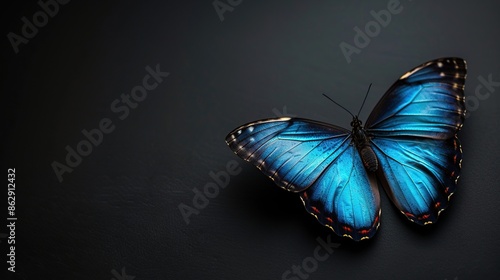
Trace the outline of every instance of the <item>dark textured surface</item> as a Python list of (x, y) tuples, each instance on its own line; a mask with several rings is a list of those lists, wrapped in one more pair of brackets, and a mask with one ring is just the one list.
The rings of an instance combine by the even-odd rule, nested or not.
[[(223, 142), (227, 133), (241, 124), (282, 113), (285, 105), (287, 113), (349, 127), (350, 116), (320, 95), (324, 92), (353, 111), (358, 109), (369, 83), (374, 83), (361, 117), (365, 121), (372, 107), (395, 80), (406, 71), (426, 61), (443, 56), (461, 56), (469, 62), (465, 96), (474, 96), (482, 78), (500, 81), (498, 26), (500, 22), (497, 1), (401, 1), (402, 12), (392, 15), (391, 20), (348, 64), (338, 45), (342, 42), (353, 44), (354, 26), (362, 27), (373, 19), (369, 11), (385, 9), (390, 1), (243, 1), (220, 20), (211, 1), (124, 1), (90, 2), (70, 1), (15, 54), (6, 34), (21, 32), (23, 17), (31, 18), (40, 8), (36, 2), (7, 3), (2, 10), (2, 101), (5, 117), (1, 168), (16, 167), (17, 178), (16, 273), (6, 272), (7, 239), (1, 239), (2, 279), (126, 279), (125, 274), (140, 279), (280, 279), (284, 273), (313, 255), (320, 239), (341, 243), (326, 260), (319, 263), (306, 279), (494, 279), (500, 274), (498, 152), (499, 86), (480, 89), (482, 100), (466, 103), (472, 111), (459, 135), (464, 149), (462, 176), (450, 207), (435, 226), (423, 228), (408, 223), (382, 192), (382, 225), (374, 239), (359, 244), (337, 238), (305, 211), (298, 196), (281, 190), (255, 168), (238, 159)], [(109, 118), (116, 128), (59, 183), (51, 165), (55, 160), (64, 164), (67, 144), (74, 148), (84, 137), (80, 131), (97, 128), (102, 118)], [(148, 65), (152, 68), (171, 73), (123, 120), (109, 108), (113, 101), (142, 83)], [(205, 208), (192, 215), (188, 226), (179, 211), (179, 203), (193, 206), (194, 188), (201, 189), (213, 180), (209, 173), (226, 170), (228, 162), (234, 175)], [(2, 221), (6, 221), (7, 181), (1, 191)]]

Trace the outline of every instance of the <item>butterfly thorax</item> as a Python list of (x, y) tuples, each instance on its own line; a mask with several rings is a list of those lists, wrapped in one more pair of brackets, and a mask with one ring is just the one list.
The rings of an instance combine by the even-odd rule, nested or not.
[(362, 122), (361, 122), (356, 115), (351, 123), (352, 129), (352, 142), (356, 147), (360, 155), (364, 165), (366, 169), (372, 172), (376, 171), (378, 168), (378, 161), (376, 156), (371, 146), (370, 142), (370, 138), (362, 126)]

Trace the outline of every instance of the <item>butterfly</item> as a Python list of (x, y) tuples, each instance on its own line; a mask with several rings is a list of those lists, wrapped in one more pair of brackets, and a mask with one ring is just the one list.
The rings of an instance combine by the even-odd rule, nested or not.
[(402, 75), (386, 92), (374, 108), (364, 125), (357, 115), (352, 115), (351, 130), (326, 123), (300, 118), (285, 117), (255, 121), (236, 128), (226, 136), (226, 143), (235, 154), (253, 164), (283, 189), (299, 194), (306, 210), (322, 224), (332, 229), (337, 235), (347, 237), (357, 241), (372, 238), (380, 225), (381, 214), (378, 182), (379, 180), (392, 202), (410, 221), (422, 226), (436, 222), (440, 213), (447, 208), (450, 198), (455, 191), (462, 163), (462, 149), (456, 133), (462, 128), (465, 116), (465, 105), (464, 88), (466, 76), (466, 61), (460, 58), (449, 57), (429, 61)]

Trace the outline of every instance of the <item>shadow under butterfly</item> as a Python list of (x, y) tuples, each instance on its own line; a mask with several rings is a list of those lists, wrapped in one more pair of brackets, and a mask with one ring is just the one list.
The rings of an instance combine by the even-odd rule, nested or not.
[(351, 130), (325, 123), (301, 118), (281, 118), (260, 120), (246, 124), (233, 130), (226, 138), (226, 143), (241, 158), (253, 164), (283, 189), (299, 194), (308, 212), (317, 218), (320, 223), (332, 229), (337, 235), (347, 237), (357, 241), (373, 237), (379, 227), (381, 212), (377, 176), (395, 206), (411, 221), (422, 226), (436, 222), (440, 213), (448, 206), (450, 198), (455, 191), (461, 167), (462, 152), (457, 133), (462, 127), (465, 115), (464, 87), (466, 75), (466, 63), (463, 59), (450, 57), (433, 60), (419, 66), (401, 76), (389, 89), (374, 108), (365, 125), (354, 114), (351, 124)]

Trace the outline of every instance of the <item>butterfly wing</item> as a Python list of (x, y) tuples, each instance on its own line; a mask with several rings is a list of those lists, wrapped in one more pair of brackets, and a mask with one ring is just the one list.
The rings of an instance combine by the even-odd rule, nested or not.
[(236, 129), (227, 136), (226, 141), (228, 145), (237, 155), (253, 164), (274, 181), (280, 187), (289, 191), (300, 193), (307, 211), (315, 216), (323, 224), (333, 229), (337, 234), (348, 236), (356, 240), (370, 237), (374, 235), (379, 224), (380, 206), (378, 189), (373, 174), (368, 175), (363, 165), (356, 149), (351, 143), (351, 132), (342, 128), (319, 122), (295, 118), (281, 118), (258, 121), (244, 125)]
[(456, 134), (462, 126), (465, 114), (464, 89), (466, 73), (466, 65), (464, 60), (459, 58), (444, 58), (428, 62), (406, 73), (389, 89), (376, 106), (366, 123), (366, 131), (371, 137), (372, 146), (379, 160), (379, 177), (392, 201), (406, 217), (418, 224), (428, 224), (436, 221), (440, 212), (448, 206), (449, 199), (455, 190), (461, 166), (462, 156), (461, 146)]
[(449, 199), (455, 190), (460, 170), (460, 163), (462, 159), (460, 144), (456, 136), (446, 140), (437, 140), (429, 138), (416, 139), (410, 138), (374, 138), (372, 145), (379, 161), (379, 177), (389, 196), (397, 207), (407, 218), (416, 223), (422, 225), (435, 222), (440, 214), (448, 205)]
[(315, 216), (321, 224), (329, 227), (340, 236), (348, 237), (357, 241), (373, 237), (380, 223), (380, 201), (376, 178), (374, 173), (367, 172), (354, 145), (344, 143), (343, 147), (343, 153), (339, 155), (334, 163), (326, 169), (319, 179), (311, 186), (301, 194), (301, 198), (308, 212)]
[(437, 139), (450, 139), (462, 126), (465, 112), (464, 89), (466, 74), (466, 64), (464, 60), (459, 58), (443, 58), (428, 62), (404, 74), (386, 93), (377, 104), (367, 120), (365, 127), (373, 134), (379, 136), (414, 136)]

